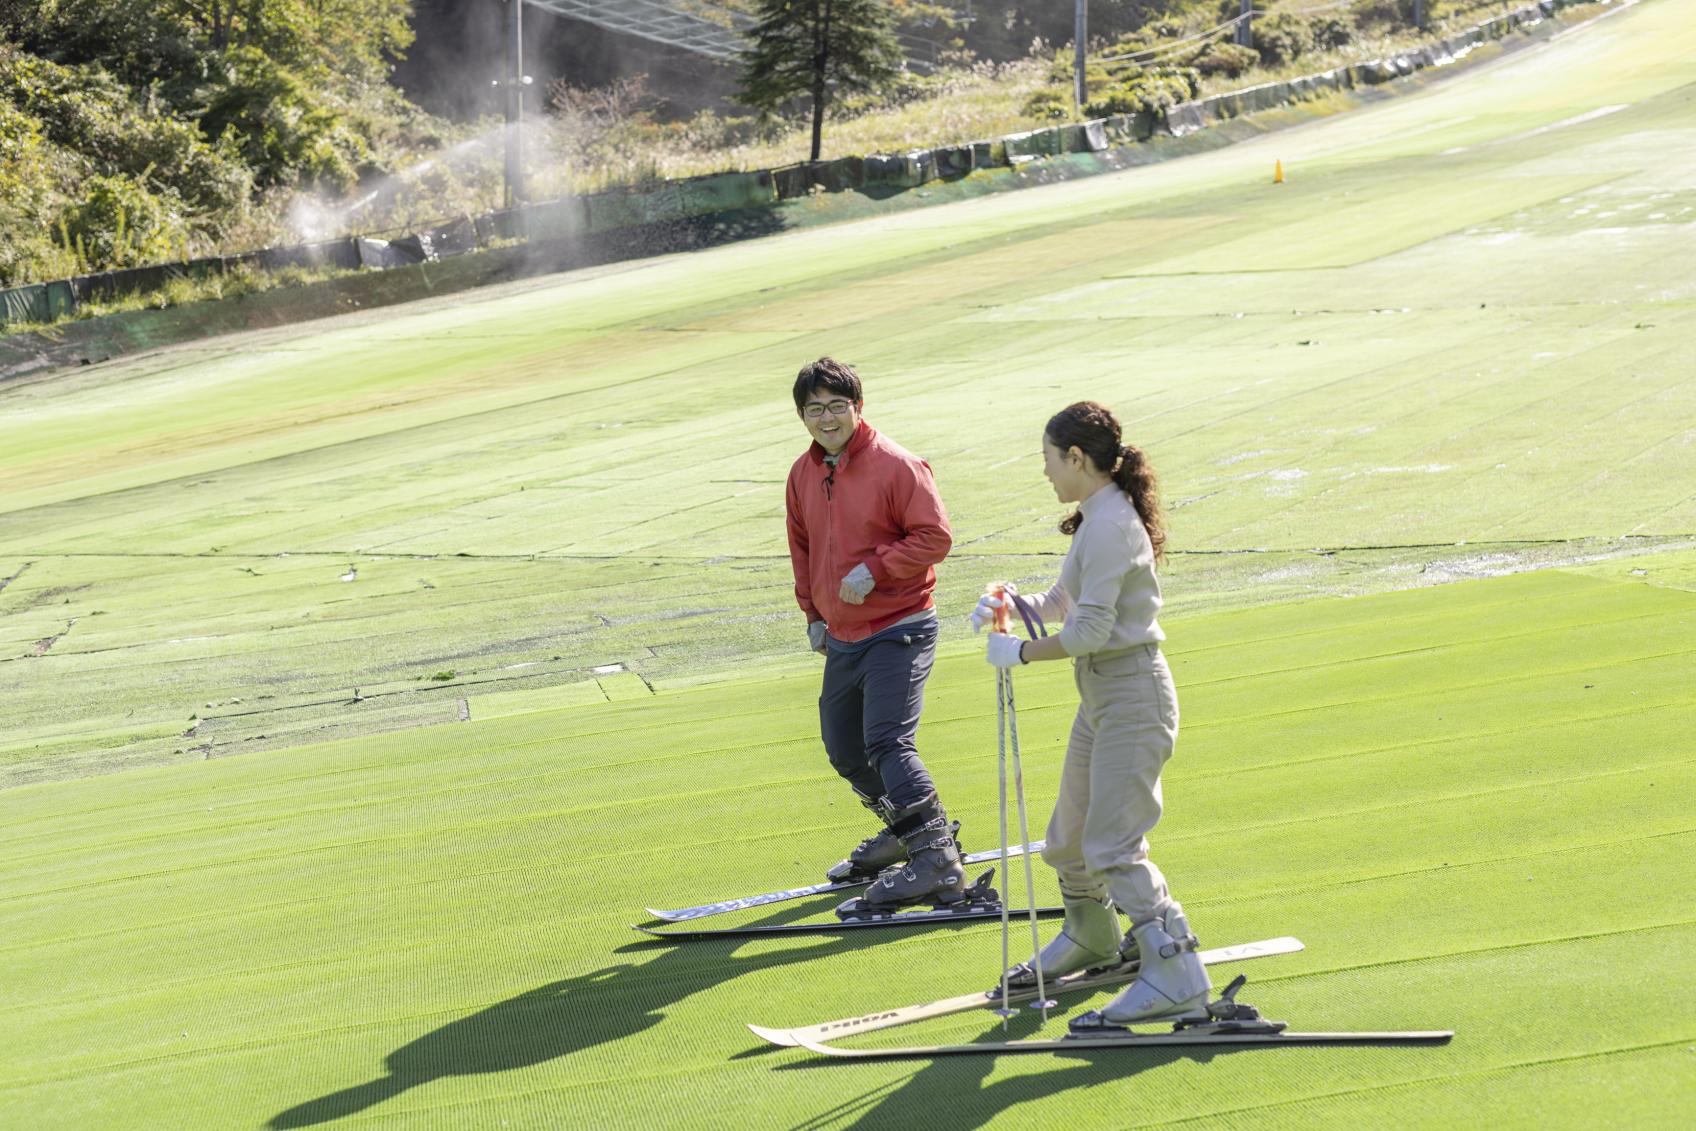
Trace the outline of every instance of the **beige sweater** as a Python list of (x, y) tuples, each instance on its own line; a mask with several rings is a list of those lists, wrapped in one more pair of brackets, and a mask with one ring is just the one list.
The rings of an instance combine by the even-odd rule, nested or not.
[(1114, 651), (1166, 639), (1156, 619), (1163, 600), (1154, 568), (1153, 547), (1132, 502), (1118, 486), (1110, 482), (1079, 504), (1082, 520), (1063, 563), (1059, 581), (1044, 594), (1024, 597), (1045, 620), (1065, 619), (1059, 637), (1068, 655), (1077, 656)]

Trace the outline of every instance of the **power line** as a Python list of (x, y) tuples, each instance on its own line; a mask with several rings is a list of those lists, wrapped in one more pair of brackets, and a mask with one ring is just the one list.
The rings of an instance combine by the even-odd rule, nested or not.
[(555, 14), (717, 59), (728, 60), (738, 55), (745, 47), (744, 32), (758, 22), (751, 17), (719, 5), (701, 3), (691, 4), (692, 12), (657, 0), (526, 0), (531, 4)]
[(1257, 11), (1243, 13), (1214, 27), (1178, 40), (1136, 52), (1097, 58), (1096, 62), (1104, 63), (1126, 61), (1149, 61), (1157, 57), (1172, 53), (1191, 45), (1198, 45), (1202, 42), (1234, 29), (1244, 21), (1266, 13)]
[[(735, 60), (746, 47), (748, 35), (759, 21), (753, 16), (709, 0), (678, 0), (672, 4), (659, 0), (525, 0), (530, 4), (558, 15), (722, 61)], [(928, 71), (935, 69), (935, 59), (943, 43), (898, 31), (909, 67)]]

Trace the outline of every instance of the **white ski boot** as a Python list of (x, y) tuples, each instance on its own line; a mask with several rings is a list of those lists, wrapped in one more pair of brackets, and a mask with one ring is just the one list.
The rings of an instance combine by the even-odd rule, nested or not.
[(1138, 978), (1124, 993), (1099, 1011), (1091, 1011), (1073, 1019), (1069, 1028), (1074, 1032), (1087, 1032), (1158, 1020), (1206, 1014), (1211, 983), (1198, 951), (1198, 944), (1179, 905), (1174, 902), (1160, 918), (1132, 928), (1140, 958)]
[[(1063, 974), (1095, 967), (1118, 965), (1122, 960), (1120, 953), (1123, 935), (1118, 916), (1110, 900), (1072, 896), (1062, 893), (1065, 916), (1061, 932), (1031, 960), (1012, 967), (1006, 977), (1009, 990), (1035, 989), (1037, 982), (1037, 968), (1048, 985)], [(1001, 989), (998, 985), (992, 992), (998, 996)]]

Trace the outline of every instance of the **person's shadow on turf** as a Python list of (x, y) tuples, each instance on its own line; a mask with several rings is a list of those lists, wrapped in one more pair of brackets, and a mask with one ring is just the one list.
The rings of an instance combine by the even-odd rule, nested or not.
[[(1077, 1061), (1071, 1067), (1009, 1077), (985, 1087), (984, 1083), (1000, 1060), (1012, 1055), (952, 1056), (932, 1060), (895, 1087), (875, 1089), (795, 1125), (790, 1131), (821, 1131), (826, 1127), (855, 1131), (919, 1127), (943, 1127), (960, 1131), (981, 1126), (1010, 1108), (1072, 1089), (1126, 1080), (1140, 1073), (1181, 1061), (1204, 1062), (1231, 1049), (1190, 1047), (1126, 1050), (1090, 1050), (1024, 1055)], [(998, 1041), (1058, 1036), (1064, 1032), (1064, 1011), (1050, 1013), (1049, 1023), (1041, 1032), (1041, 1014), (1022, 1010), (1005, 1032), (997, 1025), (985, 1034)], [(812, 1060), (783, 1066), (782, 1071), (828, 1070), (840, 1067), (840, 1062)]]
[[(528, 1067), (636, 1034), (663, 1020), (663, 1009), (698, 992), (715, 988), (742, 974), (815, 960), (872, 945), (876, 941), (864, 932), (831, 939), (814, 946), (739, 957), (732, 954), (747, 938), (672, 944), (655, 941), (634, 943), (614, 953), (647, 952), (670, 944), (671, 949), (648, 963), (618, 965), (540, 986), (443, 1026), (395, 1050), (384, 1059), (388, 1075), (299, 1104), (274, 1116), (266, 1126), (276, 1129), (308, 1127), (358, 1113), (410, 1089), (444, 1077), (508, 1071)], [(788, 910), (764, 922), (783, 922), (816, 914), (817, 908)]]

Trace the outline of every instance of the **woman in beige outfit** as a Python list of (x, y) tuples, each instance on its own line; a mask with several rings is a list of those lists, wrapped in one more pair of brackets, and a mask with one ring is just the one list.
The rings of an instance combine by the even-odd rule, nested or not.
[[(1065, 622), (1058, 634), (1028, 641), (995, 632), (988, 639), (988, 661), (1001, 668), (1071, 658), (1080, 699), (1063, 766), (1058, 800), (1048, 830), (1044, 859), (1057, 870), (1066, 914), (1061, 934), (1008, 976), (1011, 984), (1034, 984), (1036, 965), (1047, 979), (1078, 969), (1118, 963), (1123, 938), (1115, 907), (1129, 918), (1140, 966), (1137, 980), (1115, 1002), (1072, 1021), (1076, 1031), (1202, 1012), (1210, 985), (1187, 921), (1148, 854), (1146, 836), (1162, 815), (1160, 773), (1173, 751), (1179, 722), (1174, 683), (1158, 643), (1165, 638), (1156, 618), (1162, 599), (1155, 571), (1165, 540), (1153, 472), (1141, 450), (1122, 443), (1120, 426), (1108, 409), (1091, 401), (1065, 408), (1048, 422), (1043, 439), (1045, 473), (1061, 501), (1079, 504), (1059, 529), (1073, 538), (1056, 585), (1022, 601), (1045, 620)], [(991, 622), (1003, 602), (987, 594), (972, 617), (977, 628)], [(1012, 589), (1002, 582), (990, 592)]]

